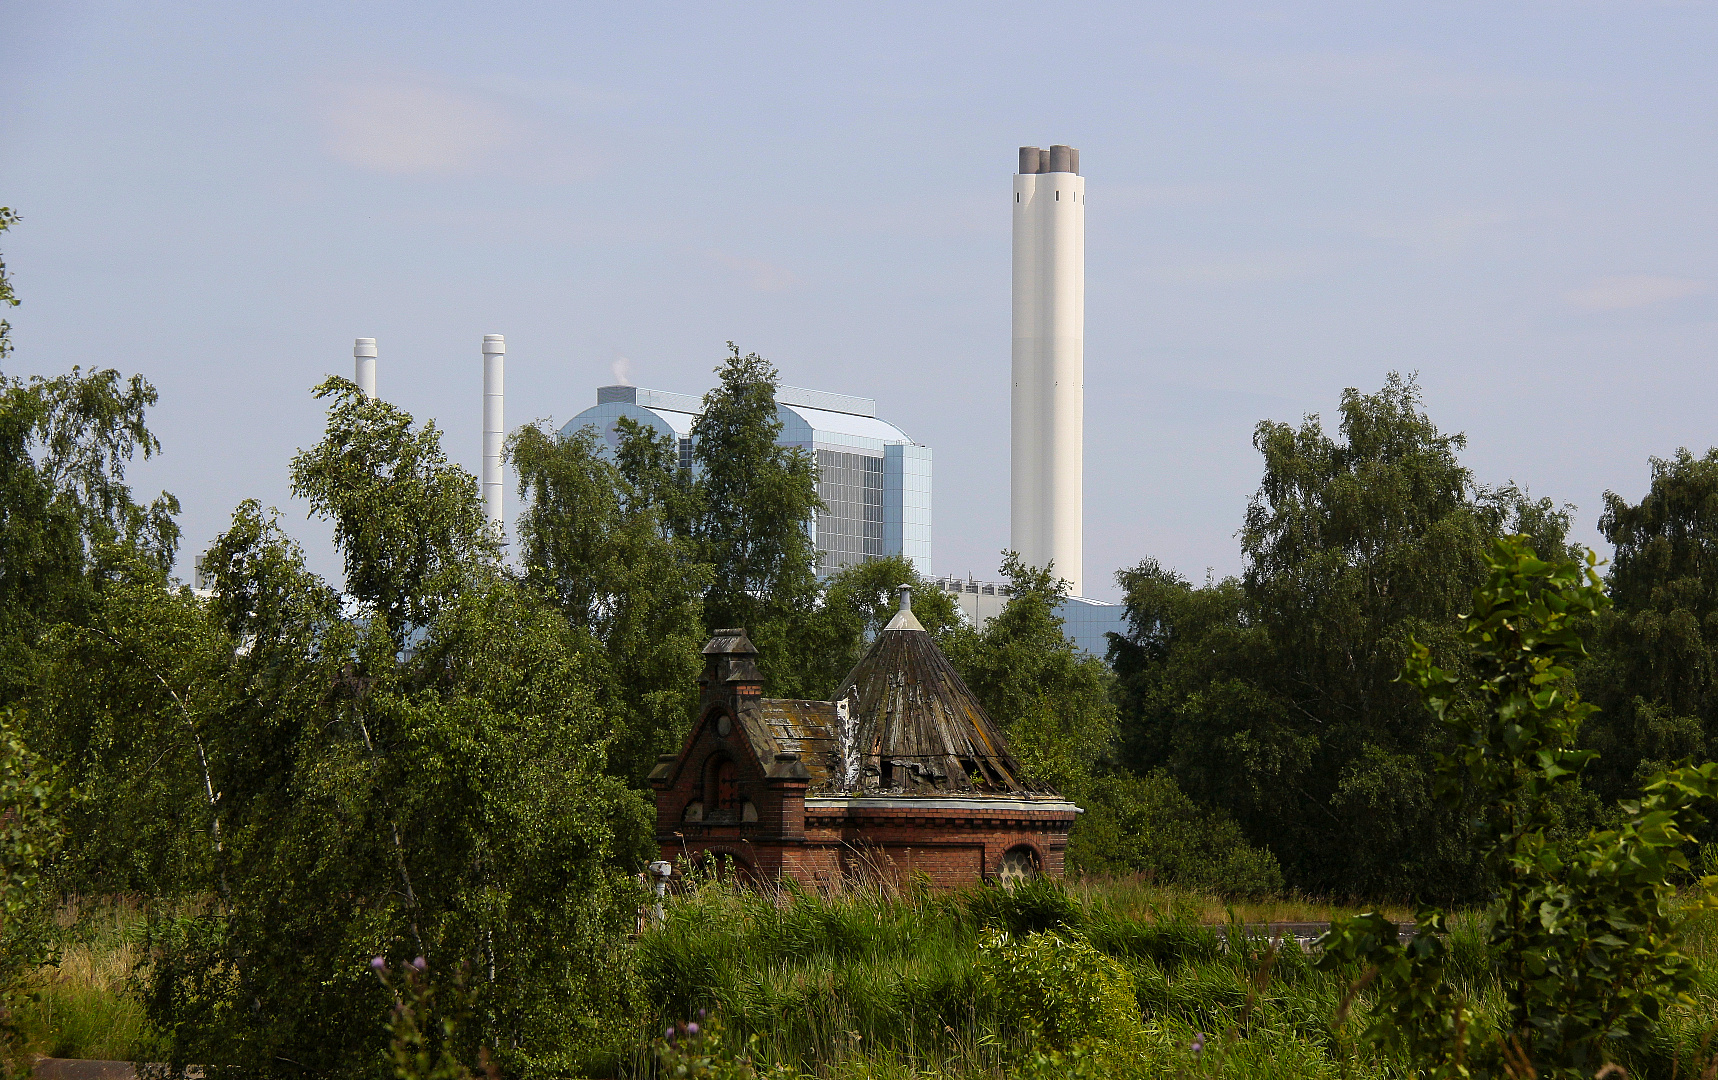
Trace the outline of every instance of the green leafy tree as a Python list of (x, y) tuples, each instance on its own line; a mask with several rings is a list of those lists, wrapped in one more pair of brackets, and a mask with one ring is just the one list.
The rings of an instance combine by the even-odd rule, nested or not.
[(1264, 421), (1254, 435), (1266, 467), (1241, 533), (1245, 575), (1199, 589), (1147, 561), (1124, 575), (1131, 630), (1115, 647), (1130, 766), (1144, 773), (1163, 766), (1199, 801), (1225, 808), (1283, 860), (1291, 883), (1325, 892), (1409, 894), (1428, 884), (1461, 893), (1484, 887), (1459, 816), (1440, 805), (1426, 764), (1443, 737), (1397, 674), (1416, 639), (1447, 663), (1460, 663), (1452, 627), (1467, 591), (1483, 577), (1486, 544), (1505, 531), (1529, 532), (1545, 551), (1562, 549), (1566, 514), (1511, 487), (1481, 488), (1458, 459), (1462, 436), (1442, 434), (1422, 411), (1416, 384), (1393, 374), (1379, 393), (1344, 392), (1339, 439), (1330, 437), (1315, 416), (1298, 427)]
[(1201, 805), (1193, 801), (1165, 771), (1139, 776), (1111, 768), (1101, 772), (1084, 788), (1079, 803), (1084, 811), (1070, 836), (1067, 864), (1084, 873), (1144, 876), (1157, 883), (1178, 885), (1227, 897), (1265, 897), (1279, 894), (1285, 885), (1281, 868), (1273, 853), (1250, 844), (1235, 820), (1221, 809)]
[(26, 746), (12, 709), (0, 709), (0, 1077), (29, 1076), (30, 1060), (15, 1018), (17, 1009), (27, 1000), (40, 967), (58, 960), (48, 921), (53, 909), (46, 884), (48, 866), (60, 846), (61, 834), (55, 811), (57, 781), (54, 768)]
[(413, 426), (412, 417), (384, 401), (367, 396), (351, 381), (331, 377), (315, 389), (315, 397), (332, 399), (325, 437), (316, 447), (299, 453), (292, 462), (293, 494), (309, 500), (313, 514), (330, 519), (345, 562), (347, 593), (384, 621), (397, 646), (412, 628), (428, 625), (460, 583), (463, 570), (493, 560), (499, 540), (487, 527), (474, 477), (447, 461), (436, 425)]
[(62, 623), (49, 633), (40, 651), (41, 682), (33, 697), (33, 726), (39, 751), (55, 761), (78, 796), (64, 801), (61, 811), (67, 833), (67, 852), (58, 869), (61, 889), (95, 894), (138, 893), (160, 897), (202, 892), (217, 884), (222, 846), (220, 800), (213, 776), (207, 733), (210, 717), (225, 704), (224, 676), (233, 644), (188, 589), (173, 589), (161, 568), (136, 557), (120, 567), (96, 595), (82, 624)]
[[(703, 641), (702, 594), (712, 578), (707, 564), (698, 562), (693, 544), (670, 528), (666, 496), (645, 477), (636, 482), (600, 452), (593, 429), (562, 436), (538, 425), (517, 430), (508, 443), (525, 509), (519, 520), (521, 554), (530, 584), (543, 588), (572, 625), (588, 630), (602, 643), (612, 675), (613, 696), (606, 706), (620, 721), (610, 756), (611, 768), (641, 785), (657, 754), (676, 750), (691, 720)], [(623, 455), (644, 456), (634, 442), (649, 435), (636, 426), (623, 441)]]
[(207, 699), (204, 740), (217, 771), (216, 788), (223, 818), (261, 820), (274, 802), (289, 806), (295, 765), (308, 730), (325, 721), (332, 701), (364, 693), (375, 679), (362, 673), (357, 661), (358, 630), (343, 618), (339, 593), (307, 568), (302, 550), (280, 527), (277, 514), (248, 499), (237, 508), (230, 523), (204, 556), (203, 568), (214, 592), (205, 609), (225, 649), (219, 696)]
[[(1198, 752), (1198, 735), (1174, 727), (1183, 717), (1217, 709), (1235, 717), (1266, 708), (1266, 699), (1249, 677), (1269, 658), (1269, 636), (1246, 618), (1246, 595), (1238, 579), (1229, 578), (1198, 589), (1150, 559), (1117, 575), (1125, 593), (1129, 633), (1111, 636), (1110, 657), (1116, 673), (1116, 698), (1132, 716), (1159, 719), (1152, 725), (1122, 722), (1114, 756), (1144, 773), (1119, 770), (1105, 799), (1095, 801), (1081, 821), (1085, 841), (1082, 859), (1091, 869), (1147, 871), (1160, 878), (1232, 895), (1266, 895), (1280, 890), (1285, 878), (1272, 852), (1251, 845), (1223, 802), (1208, 795), (1220, 788), (1222, 763), (1213, 755)], [(1210, 800), (1201, 804), (1187, 794), (1178, 778)], [(1176, 773), (1152, 763), (1175, 760)]]
[(17, 701), (29, 690), (31, 658), (44, 633), (60, 622), (83, 623), (98, 587), (113, 566), (137, 555), (164, 571), (172, 565), (179, 538), (177, 500), (165, 491), (146, 505), (135, 502), (124, 477), (127, 464), (139, 454), (147, 460), (161, 448), (146, 422), (146, 410), (158, 400), (155, 389), (138, 375), (125, 380), (112, 369), (88, 372), (75, 368), (69, 375), (25, 380), (0, 377), (0, 700)]
[[(899, 559), (872, 560), (837, 571), (820, 584), (812, 525), (820, 508), (816, 459), (803, 448), (781, 446), (776, 392), (780, 376), (768, 362), (729, 343), (730, 352), (692, 430), (694, 468), (682, 468), (677, 441), (622, 418), (610, 469), (589, 460), (598, 452), (594, 431), (577, 447), (563, 440), (562, 459), (581, 478), (576, 485), (567, 476), (558, 495), (534, 472), (530, 496), (548, 515), (539, 531), (546, 537), (554, 520), (564, 551), (557, 565), (583, 564), (618, 541), (602, 523), (612, 514), (637, 526), (626, 534), (648, 545), (652, 523), (665, 539), (686, 542), (675, 554), (687, 585), (702, 589), (704, 631), (744, 625), (759, 648), (768, 691), (779, 696), (825, 698), (896, 609), (895, 587), (913, 583), (920, 622), (936, 631), (956, 620), (954, 605)], [(538, 469), (546, 459), (538, 450), (556, 442), (545, 430), (516, 445), (516, 462), (538, 453)], [(677, 695), (692, 683), (651, 683)], [(576, 521), (570, 508), (576, 503), (587, 508), (588, 522)], [(643, 595), (668, 587), (658, 578)], [(659, 723), (658, 733), (684, 722)], [(657, 667), (663, 680), (674, 673), (667, 667)], [(576, 580), (597, 580), (580, 571)]]
[[(460, 1026), (469, 1023), (474, 1002), (464, 972), (456, 972), (452, 980), (438, 986), (428, 971), (427, 960), (421, 957), (402, 964), (392, 973), (384, 957), (373, 958), (372, 967), (396, 999), (389, 1017), (390, 1056), (396, 1080), (471, 1080), (479, 1074), (457, 1057), (452, 1049), (460, 1042)], [(490, 1060), (487, 1047), (479, 1047), (477, 1061), (483, 1075), (497, 1079), (501, 1075)]]
[[(0, 306), (16, 308), (21, 302), (17, 296), (3, 259), (0, 259)], [(10, 322), (0, 318), (0, 363), (13, 349), (10, 339)], [(0, 233), (4, 233), (16, 223), (20, 218), (12, 208), (0, 206)]]
[(1718, 449), (1697, 458), (1683, 448), (1672, 459), (1652, 459), (1650, 490), (1637, 506), (1608, 491), (1599, 527), (1615, 550), (1607, 580), (1615, 606), (1600, 617), (1591, 659), (1581, 667), (1582, 686), (1603, 711), (1586, 728), (1585, 743), (1602, 753), (1590, 772), (1592, 782), (1608, 799), (1639, 795), (1641, 783), (1679, 759), (1718, 757)]
[(809, 450), (777, 444), (781, 428), (774, 396), (780, 375), (768, 362), (755, 354), (744, 355), (730, 342), (731, 356), (717, 370), (719, 385), (705, 396), (702, 412), (693, 425), (694, 454), (698, 467), (699, 513), (690, 530), (701, 557), (712, 569), (712, 581), (704, 599), (707, 628), (745, 626), (760, 650), (760, 664), (767, 679), (766, 691), (783, 696), (813, 697), (830, 692), (817, 684), (817, 664), (799, 646), (800, 632), (816, 619), (818, 603), (817, 554), (809, 525), (822, 505), (817, 493), (817, 466)]
[(901, 586), (910, 586), (912, 610), (915, 618), (933, 635), (942, 635), (962, 624), (958, 605), (947, 592), (923, 579), (909, 560), (898, 556), (889, 556), (844, 567), (829, 577), (824, 588), (823, 603), (843, 639), (851, 643), (851, 653), (844, 659), (849, 668), (858, 658), (857, 654), (898, 614)]
[[(371, 958), (423, 956), (438, 971), (470, 971), (473, 1014), (451, 1051), (469, 1061), (481, 1042), (509, 1072), (567, 1073), (569, 1048), (602, 1035), (625, 1005), (615, 945), (631, 923), (637, 886), (629, 875), (650, 839), (647, 805), (610, 771), (609, 662), (595, 634), (496, 565), (491, 538), (474, 512), (475, 483), (441, 458), (434, 434), (392, 408), (370, 406), (335, 386), (328, 439), (298, 459), (300, 481), (328, 516), (368, 615), (347, 620), (335, 592), (305, 569), (302, 554), (258, 505), (244, 504), (203, 563), (215, 582), (209, 617), (228, 644), (221, 693), (206, 697), (202, 730), (221, 810), (224, 901), (196, 916), (157, 912), (151, 923), (150, 1015), (171, 1036), (174, 1061), (238, 1066), (251, 1075), (387, 1076), (381, 1022), (390, 996), (372, 975)], [(356, 516), (385, 505), (387, 519), (369, 527)], [(339, 447), (356, 448), (348, 466), (336, 461)]]
[(1270, 772), (1278, 759), (1298, 760), (1296, 741), (1267, 756), (1251, 742), (1230, 738), (1220, 750), (1195, 725), (1208, 714), (1227, 715), (1233, 728), (1244, 731), (1271, 714), (1275, 703), (1256, 678), (1273, 660), (1269, 631), (1250, 617), (1249, 601), (1241, 579), (1227, 578), (1198, 587), (1149, 558), (1117, 574), (1126, 609), (1126, 634), (1111, 635), (1109, 653), (1116, 677), (1122, 719), (1118, 753), (1121, 760), (1142, 773), (1166, 765), (1192, 790), (1208, 796), (1221, 788), (1223, 772), (1231, 767), (1222, 750), (1247, 752), (1250, 773)]
[(835, 693), (844, 678), (899, 609), (900, 587), (909, 585), (914, 616), (930, 633), (941, 635), (960, 624), (961, 617), (956, 604), (946, 593), (922, 579), (908, 560), (898, 557), (886, 557), (846, 566), (825, 580), (815, 612), (801, 624), (792, 644), (798, 658), (795, 663), (808, 697), (826, 698)]
[[(1398, 1048), (1434, 1076), (1459, 1076), (1593, 1076), (1614, 1054), (1640, 1050), (1668, 1005), (1693, 1005), (1694, 965), (1678, 945), (1675, 877), (1691, 870), (1680, 849), (1700, 805), (1718, 796), (1718, 764), (1679, 767), (1648, 783), (1642, 800), (1622, 804), (1620, 823), (1563, 846), (1551, 838), (1557, 789), (1571, 786), (1595, 754), (1576, 748), (1580, 724), (1594, 709), (1576, 693), (1570, 665), (1583, 654), (1580, 624), (1608, 605), (1591, 553), (1585, 563), (1538, 560), (1526, 537), (1498, 540), (1460, 632), (1472, 663), (1460, 676), (1437, 665), (1427, 647), (1415, 645), (1404, 678), (1421, 692), (1431, 714), (1450, 737), (1451, 750), (1436, 757), (1439, 794), (1452, 806), (1472, 804), (1481, 810), (1476, 839), (1500, 886), (1490, 917), (1490, 938), (1507, 1004), (1507, 1019), (1498, 1032), (1477, 1025), (1473, 1008), (1447, 976), (1446, 912), (1423, 908), (1415, 940), (1403, 946), (1391, 926), (1376, 913), (1336, 924), (1326, 939), (1322, 967), (1365, 962), (1375, 970), (1378, 1021), (1370, 1037)], [(1702, 881), (1693, 909), (1718, 909), (1718, 876)]]
[(667, 535), (691, 539), (695, 524), (702, 512), (703, 490), (693, 469), (682, 468), (677, 438), (639, 424), (629, 417), (620, 417), (616, 423), (620, 441), (613, 459), (628, 487), (626, 492), (629, 508), (642, 512), (646, 507), (654, 509)]
[(1224, 812), (1195, 806), (1168, 775), (1137, 777), (1117, 767), (1114, 677), (1103, 660), (1084, 654), (1064, 632), (1056, 607), (1067, 597), (1067, 583), (1053, 576), (1053, 568), (1028, 568), (1012, 552), (1004, 553), (1003, 571), (1011, 581), (1009, 601), (1001, 613), (979, 629), (950, 620), (941, 634), (945, 651), (993, 719), (1002, 726), (1030, 781), (1051, 788), (1076, 801), (1085, 811), (1071, 831), (1066, 863), (1075, 871), (1152, 874), (1158, 878), (1236, 895), (1269, 893), (1281, 888), (1282, 875), (1273, 857), (1246, 844), (1236, 824)]
[(1010, 599), (1001, 612), (980, 629), (957, 624), (945, 633), (943, 648), (988, 712), (1003, 728), (1023, 766), (1034, 779), (1072, 795), (1090, 781), (1116, 734), (1116, 709), (1110, 694), (1112, 675), (1103, 661), (1082, 653), (1066, 635), (1055, 607), (1068, 595), (1068, 582), (1053, 577), (1053, 568), (1026, 567), (1014, 552), (1004, 552), (1002, 574), (1010, 580)]

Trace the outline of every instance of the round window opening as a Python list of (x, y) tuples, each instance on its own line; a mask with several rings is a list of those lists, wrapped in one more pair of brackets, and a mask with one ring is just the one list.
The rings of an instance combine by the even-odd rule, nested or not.
[(1022, 846), (1011, 849), (1003, 855), (999, 872), (999, 878), (1002, 884), (1010, 887), (1039, 876), (1040, 870), (1036, 853), (1030, 848)]
[(732, 729), (731, 719), (727, 715), (723, 715), (718, 718), (716, 726), (718, 735), (722, 737), (726, 737), (731, 733)]

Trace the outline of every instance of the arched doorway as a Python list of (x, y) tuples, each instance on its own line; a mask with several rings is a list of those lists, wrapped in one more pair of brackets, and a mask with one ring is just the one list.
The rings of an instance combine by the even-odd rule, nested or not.
[(1011, 887), (1040, 876), (1041, 871), (1037, 851), (1026, 845), (1019, 845), (1004, 852), (998, 872), (998, 879), (1005, 886)]

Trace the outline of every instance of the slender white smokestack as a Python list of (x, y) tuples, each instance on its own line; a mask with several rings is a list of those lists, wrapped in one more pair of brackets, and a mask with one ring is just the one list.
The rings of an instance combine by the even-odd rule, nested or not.
[(1020, 148), (1020, 172), (1014, 177), (1012, 406), (1011, 415), (1011, 544), (1028, 566), (1053, 564), (1055, 576), (1069, 580), (1076, 596), (1083, 593), (1083, 373), (1085, 186), (1076, 149), (1058, 144), (1047, 151), (1034, 147)]
[(503, 394), (504, 337), (500, 335), (486, 335), (483, 340), (484, 374), (482, 491), (486, 518), (493, 524), (503, 525), (503, 484), (501, 463), (504, 435)]
[(354, 348), (355, 370), (354, 380), (366, 397), (372, 398), (376, 397), (376, 361), (377, 353), (376, 340), (372, 338), (356, 338)]

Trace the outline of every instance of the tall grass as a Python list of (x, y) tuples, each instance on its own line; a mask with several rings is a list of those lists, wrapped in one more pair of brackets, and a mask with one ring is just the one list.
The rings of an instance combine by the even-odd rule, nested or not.
[[(988, 888), (956, 893), (860, 888), (810, 892), (793, 888), (740, 890), (706, 881), (671, 906), (666, 921), (642, 934), (635, 957), (644, 995), (659, 1006), (650, 1027), (713, 1008), (740, 1039), (755, 1037), (766, 1059), (823, 1076), (868, 1075), (877, 1068), (943, 1075), (1004, 1075), (1023, 1054), (1028, 1035), (999, 1014), (981, 987), (975, 965), (981, 936), (992, 929), (1073, 931), (1122, 964), (1133, 979), (1143, 1023), (1118, 1049), (1139, 1069), (1255, 1076), (1390, 1075), (1389, 1063), (1369, 1060), (1332, 1020), (1349, 988), (1344, 980), (1315, 971), (1294, 942), (1271, 944), (1231, 926), (1210, 925), (1211, 900), (1137, 883), (1081, 883), (1065, 894), (1051, 887), (1010, 892)], [(1241, 921), (1307, 921), (1333, 912), (1325, 905), (1282, 903), (1220, 913)], [(1214, 1035), (1195, 1053), (1195, 1035)]]
[(1101, 907), (1114, 918), (1158, 922), (1167, 919), (1220, 925), (1234, 920), (1249, 925), (1267, 926), (1274, 923), (1318, 923), (1367, 910), (1379, 910), (1397, 922), (1412, 922), (1412, 907), (1398, 904), (1371, 905), (1366, 907), (1338, 903), (1293, 892), (1283, 896), (1233, 900), (1197, 890), (1155, 884), (1143, 875), (1129, 877), (1087, 877), (1069, 881), (1066, 890), (1087, 905)]
[[(994, 930), (1075, 932), (1124, 967), (1132, 981), (1142, 1022), (1115, 1037), (1090, 1076), (1376, 1079), (1411, 1075), (1404, 1062), (1378, 1056), (1360, 1042), (1370, 1002), (1364, 991), (1349, 1000), (1353, 977), (1318, 972), (1294, 940), (1275, 942), (1242, 930), (1240, 925), (1323, 921), (1355, 910), (1299, 897), (1232, 906), (1207, 896), (1133, 881), (1086, 880), (1060, 888), (1040, 886), (1012, 893), (988, 887), (949, 893), (874, 884), (846, 887), (741, 889), (703, 880), (669, 903), (666, 921), (647, 929), (632, 948), (630, 998), (647, 1003), (629, 1028), (611, 1031), (606, 1044), (570, 1054), (586, 1076), (648, 1076), (656, 1065), (650, 1042), (666, 1025), (711, 1009), (740, 1043), (750, 1038), (763, 1059), (830, 1080), (1063, 1076), (1069, 1068), (1033, 1064), (1028, 1033), (999, 1012), (984, 990), (978, 967), (979, 944)], [(62, 964), (42, 971), (39, 1000), (19, 1016), (36, 1052), (63, 1057), (160, 1060), (164, 1047), (126, 986), (144, 959), (139, 942), (143, 913), (134, 903), (107, 901), (68, 907), (61, 920), (64, 949)], [(1649, 1053), (1627, 1063), (1633, 1077), (1693, 1080), (1718, 1043), (1718, 914), (1690, 917), (1682, 929), (1700, 979), (1695, 1004), (1670, 1010)], [(1503, 1003), (1478, 917), (1457, 920), (1451, 942), (1453, 974), (1486, 1023), (1501, 1015)]]
[(129, 990), (130, 979), (143, 957), (139, 938), (144, 915), (135, 903), (122, 899), (69, 903), (59, 915), (62, 956), (59, 963), (39, 971), (32, 1001), (20, 1010), (18, 1021), (32, 1052), (51, 1057), (115, 1060), (139, 1060), (159, 1057), (160, 1039), (146, 1019), (143, 1005)]
[[(1079, 935), (1127, 969), (1142, 1018), (1137, 1029), (1113, 1033), (1093, 1076), (1366, 1077), (1411, 1076), (1408, 1063), (1377, 1053), (1362, 1040), (1371, 999), (1353, 987), (1357, 973), (1320, 973), (1293, 939), (1274, 941), (1242, 925), (1324, 921), (1354, 910), (1298, 898), (1240, 906), (1133, 881), (1087, 881), (1014, 893), (991, 888), (940, 894), (908, 888), (738, 889), (708, 881), (697, 883), (669, 907), (666, 919), (640, 936), (635, 957), (641, 996), (657, 1006), (618, 1065), (623, 1074), (648, 1075), (653, 1057), (641, 1048), (651, 1032), (709, 1009), (721, 1017), (733, 1041), (750, 1040), (764, 1060), (820, 1077), (942, 1076), (961, 1077), (1035, 1075), (1028, 1034), (996, 1010), (978, 975), (979, 942), (989, 931), (1055, 929)], [(1634, 1077), (1697, 1077), (1706, 1027), (1718, 1018), (1718, 917), (1690, 921), (1685, 929), (1703, 981), (1696, 1005), (1672, 1011), (1650, 1052), (1626, 1063)], [(1485, 1025), (1495, 1025), (1505, 1010), (1480, 918), (1457, 919), (1451, 941), (1451, 973)]]

